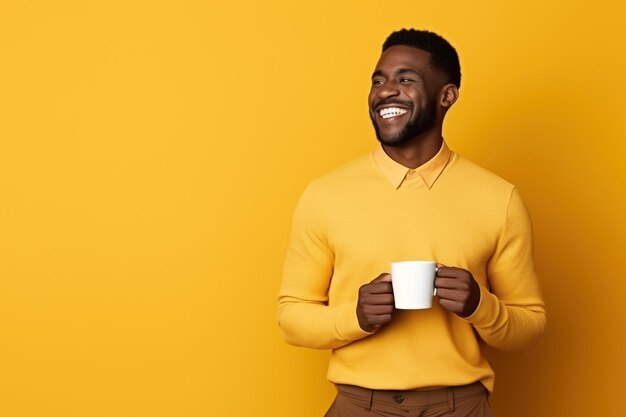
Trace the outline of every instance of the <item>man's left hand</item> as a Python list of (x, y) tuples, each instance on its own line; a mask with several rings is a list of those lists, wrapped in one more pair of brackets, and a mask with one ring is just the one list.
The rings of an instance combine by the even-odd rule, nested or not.
[(478, 306), (480, 299), (480, 288), (470, 272), (461, 268), (449, 267), (439, 264), (435, 281), (436, 295), (439, 299), (440, 305), (447, 310), (455, 313), (461, 317), (468, 317), (475, 311)]

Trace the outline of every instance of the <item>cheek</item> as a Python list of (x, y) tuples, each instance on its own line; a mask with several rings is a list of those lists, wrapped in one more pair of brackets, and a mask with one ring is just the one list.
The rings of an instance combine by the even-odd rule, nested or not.
[(414, 105), (415, 107), (420, 113), (427, 109), (428, 109), (430, 102), (428, 98), (423, 96), (418, 96), (413, 98)]
[(371, 108), (374, 103), (375, 98), (375, 94), (374, 93), (370, 91), (369, 95), (368, 96), (368, 104), (370, 108)]
[(413, 100), (420, 103), (425, 100), (432, 95), (432, 94), (420, 86), (416, 85), (413, 85), (404, 90), (404, 94), (405, 94)]

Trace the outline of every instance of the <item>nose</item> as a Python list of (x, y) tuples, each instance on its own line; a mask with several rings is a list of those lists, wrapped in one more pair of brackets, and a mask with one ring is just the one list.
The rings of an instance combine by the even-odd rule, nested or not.
[(378, 90), (378, 97), (383, 100), (400, 94), (400, 89), (399, 91), (398, 84), (393, 80), (389, 80), (381, 86)]

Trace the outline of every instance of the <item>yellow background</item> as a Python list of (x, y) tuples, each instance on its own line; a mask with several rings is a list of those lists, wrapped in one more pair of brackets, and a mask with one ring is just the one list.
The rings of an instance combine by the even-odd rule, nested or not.
[(526, 417), (616, 415), (622, 411), (625, 365), (624, 265), (626, 150), (624, 7), (617, 1), (351, 1), (28, 1), (2, 0), (0, 8), (0, 417), (71, 417), (322, 416), (334, 393), (325, 378), (327, 353), (289, 347), (281, 340), (275, 321), (275, 303), (293, 206), (309, 180), (376, 146), (366, 107), (369, 78), (385, 36), (402, 27), (429, 28), (447, 37), (460, 53), (463, 76), (461, 97), (447, 118), (445, 136), (451, 148), (518, 185), (529, 207), (535, 226), (537, 260), (549, 313), (549, 328), (541, 348), (526, 354), (491, 353), (498, 374), (493, 402), (497, 415)]

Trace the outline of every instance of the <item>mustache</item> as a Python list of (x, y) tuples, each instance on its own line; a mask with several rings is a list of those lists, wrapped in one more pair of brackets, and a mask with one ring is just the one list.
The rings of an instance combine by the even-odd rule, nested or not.
[(402, 105), (408, 108), (412, 108), (412, 103), (410, 102), (403, 101), (396, 98), (390, 98), (388, 99), (384, 99), (377, 102), (373, 104), (372, 109), (376, 109), (381, 106), (385, 105), (389, 105), (396, 104)]

